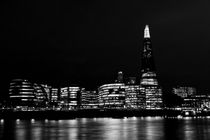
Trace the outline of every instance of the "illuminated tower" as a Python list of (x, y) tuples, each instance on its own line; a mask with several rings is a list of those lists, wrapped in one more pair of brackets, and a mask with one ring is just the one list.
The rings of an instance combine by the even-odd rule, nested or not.
[(141, 59), (142, 64), (141, 69), (141, 81), (140, 79), (141, 92), (145, 94), (145, 98), (146, 106), (147, 109), (160, 109), (162, 105), (162, 91), (159, 87), (156, 74), (156, 70), (153, 56), (151, 40), (150, 36), (149, 27), (150, 26), (146, 25), (144, 31), (143, 49)]
[(124, 81), (123, 76), (123, 72), (121, 71), (119, 71), (117, 77), (118, 78), (114, 81), (118, 83), (123, 83), (123, 79)]

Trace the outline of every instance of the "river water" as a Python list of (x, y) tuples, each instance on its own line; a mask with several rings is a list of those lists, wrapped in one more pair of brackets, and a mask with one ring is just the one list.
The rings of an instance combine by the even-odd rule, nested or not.
[(133, 117), (129, 118), (121, 118), (117, 119), (109, 118), (81, 118), (69, 120), (10, 120), (0, 120), (0, 140), (210, 140), (210, 118), (173, 118), (169, 119), (158, 117)]

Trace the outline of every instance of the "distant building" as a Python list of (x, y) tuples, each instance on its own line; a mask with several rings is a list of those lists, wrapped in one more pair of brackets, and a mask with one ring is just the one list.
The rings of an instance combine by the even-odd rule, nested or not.
[(103, 108), (120, 109), (125, 108), (125, 89), (126, 87), (124, 83), (115, 83), (111, 84), (107, 84), (100, 86), (98, 90), (99, 96), (99, 107)]
[(146, 101), (145, 108), (148, 109), (161, 109), (162, 107), (163, 102), (162, 101), (162, 89), (156, 86), (141, 86), (140, 89), (141, 94), (144, 95), (145, 95), (145, 103)]
[(181, 98), (185, 98), (189, 96), (196, 95), (196, 88), (192, 87), (176, 87), (172, 89), (172, 92), (178, 96), (183, 97)]
[(41, 84), (42, 88), (43, 87), (45, 94), (46, 92), (47, 100), (47, 107), (50, 101), (51, 89), (53, 88), (50, 86), (45, 84)]
[(210, 96), (208, 95), (193, 95), (183, 98), (183, 102), (181, 107), (183, 111), (184, 110), (188, 110), (201, 111), (210, 111)]
[(45, 108), (47, 104), (48, 99), (47, 98), (47, 92), (45, 91), (45, 87), (43, 87), (43, 85), (38, 84), (34, 83), (33, 85), (35, 96), (37, 100), (36, 101), (36, 106), (41, 108)]
[(59, 98), (59, 89), (57, 88), (51, 88), (50, 93), (50, 98), (49, 107), (54, 110), (54, 109), (58, 108)]
[(21, 110), (32, 110), (44, 108), (47, 106), (48, 101), (48, 97), (46, 89), (45, 90), (46, 86), (40, 84), (28, 82), (30, 81), (23, 79), (14, 79), (10, 82), (9, 95), (9, 96), (12, 106)]
[(158, 83), (156, 72), (156, 70), (153, 56), (152, 47), (150, 36), (149, 27), (147, 24), (144, 31), (144, 34), (143, 49), (141, 59), (142, 64), (141, 69), (141, 81), (140, 79), (141, 93), (144, 94), (145, 94), (145, 101), (146, 109), (161, 109), (162, 105), (162, 91)]
[(117, 83), (123, 83), (124, 82), (123, 73), (122, 71), (119, 71), (117, 77), (118, 78), (114, 81)]
[(88, 104), (87, 97), (87, 92), (85, 88), (81, 88), (81, 94), (80, 101), (81, 105), (80, 103), (80, 108), (82, 109), (88, 107), (86, 105)]
[(136, 77), (129, 77), (128, 80), (127, 84), (130, 85), (135, 85), (136, 83)]
[(69, 105), (74, 109), (78, 108), (79, 103), (80, 105), (81, 88), (76, 86), (74, 87), (69, 87), (69, 90), (68, 88), (70, 95), (69, 93), (69, 98), (70, 100)]
[(73, 87), (65, 87), (60, 89), (60, 95), (59, 106), (64, 110), (66, 110), (77, 109), (80, 103), (80, 99), (81, 89), (80, 87), (75, 86)]
[(144, 108), (145, 106), (145, 102), (144, 104), (145, 100), (144, 95), (141, 95), (140, 88), (140, 86), (139, 85), (135, 85), (129, 84), (131, 85), (126, 85), (125, 92), (125, 105), (128, 110), (129, 108), (131, 109)]
[(65, 88), (61, 88), (60, 91), (60, 98), (59, 105), (62, 109), (67, 110), (69, 110), (70, 105), (69, 104), (70, 100), (69, 96), (70, 94), (68, 90), (68, 87), (63, 87)]
[(86, 109), (95, 109), (99, 107), (99, 99), (97, 91), (89, 91), (83, 90), (81, 93), (81, 100), (82, 98), (81, 103), (81, 108)]

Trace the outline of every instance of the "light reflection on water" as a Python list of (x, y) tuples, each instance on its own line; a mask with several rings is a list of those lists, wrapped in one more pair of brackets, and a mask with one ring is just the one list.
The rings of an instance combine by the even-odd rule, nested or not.
[(177, 140), (200, 140), (198, 139), (206, 140), (210, 139), (210, 118), (201, 118), (197, 119), (193, 118), (173, 119), (166, 119), (159, 117), (132, 117), (130, 118), (115, 119), (111, 118), (85, 118), (69, 120), (13, 120), (0, 120), (0, 139), (2, 140), (6, 139), (17, 140), (66, 140), (96, 140), (100, 139), (105, 140), (166, 140), (172, 139)]

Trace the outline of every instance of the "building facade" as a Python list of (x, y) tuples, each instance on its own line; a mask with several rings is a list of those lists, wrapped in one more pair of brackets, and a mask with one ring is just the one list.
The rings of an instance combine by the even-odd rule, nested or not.
[(82, 89), (81, 96), (81, 108), (84, 109), (95, 109), (99, 108), (99, 97), (97, 91), (93, 90), (95, 91), (87, 91), (84, 89), (83, 91)]
[(45, 87), (39, 84), (29, 82), (28, 80), (22, 79), (14, 79), (10, 82), (9, 95), (9, 96), (11, 103), (13, 107), (18, 109), (19, 107), (19, 110), (38, 110), (46, 107), (48, 102), (47, 91), (46, 93)]
[(126, 87), (124, 83), (113, 83), (111, 84), (107, 84), (100, 86), (98, 90), (99, 98), (99, 106), (100, 108), (115, 109), (121, 109), (125, 108), (125, 89)]
[(66, 87), (60, 88), (60, 94), (59, 105), (62, 110), (68, 110), (77, 109), (79, 107), (80, 103), (81, 98), (80, 100), (81, 88), (76, 86), (75, 86), (73, 87)]
[(30, 107), (34, 107), (37, 100), (37, 99), (34, 92), (35, 92), (34, 88), (32, 83), (27, 80), (23, 79), (13, 79), (10, 83), (9, 92), (9, 96), (11, 103), (14, 108), (27, 109)]

